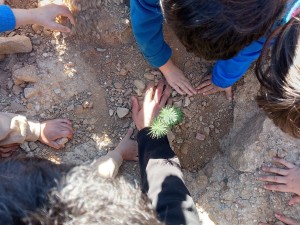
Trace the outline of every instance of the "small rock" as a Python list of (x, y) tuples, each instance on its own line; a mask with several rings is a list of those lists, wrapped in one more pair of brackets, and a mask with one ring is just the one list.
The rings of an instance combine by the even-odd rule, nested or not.
[(210, 133), (210, 128), (209, 127), (205, 127), (204, 130), (204, 132), (208, 137)]
[(14, 85), (12, 81), (10, 79), (7, 84), (8, 89), (12, 89), (13, 85)]
[(146, 87), (146, 86), (143, 81), (139, 80), (134, 80), (134, 84), (138, 90), (139, 90), (143, 91)]
[(196, 135), (196, 139), (202, 141), (204, 141), (206, 137), (204, 137), (206, 136), (200, 133), (197, 133)]
[(42, 26), (37, 24), (33, 24), (32, 27), (33, 31), (38, 34), (41, 34), (41, 32), (43, 28)]
[(0, 61), (4, 60), (6, 56), (5, 54), (0, 54)]
[(95, 49), (99, 52), (104, 52), (108, 49), (97, 48)]
[(29, 144), (28, 144), (30, 149), (33, 151), (37, 149), (38, 147), (38, 145), (34, 142), (29, 142)]
[(54, 93), (56, 94), (60, 94), (61, 92), (61, 90), (59, 89), (54, 89)]
[(43, 31), (43, 33), (47, 36), (51, 36), (52, 35), (52, 31), (48, 29), (44, 28)]
[(117, 114), (119, 118), (123, 118), (129, 113), (129, 109), (125, 108), (123, 108), (119, 107), (118, 109), (117, 107)]
[(73, 106), (75, 105), (71, 105), (67, 107), (67, 111), (73, 111), (75, 107)]
[(65, 144), (70, 140), (67, 138), (63, 138), (59, 139), (56, 141), (58, 145), (59, 144), (61, 147), (65, 147)]
[(173, 105), (177, 107), (181, 107), (183, 104), (183, 100), (180, 100), (173, 103)]
[(81, 106), (83, 105), (76, 105), (75, 108), (75, 114), (79, 115), (83, 113), (84, 111), (83, 107)]
[(121, 69), (119, 73), (120, 75), (125, 76), (128, 74), (128, 71), (124, 69)]
[(85, 101), (84, 101), (82, 105), (84, 109), (88, 109), (93, 108), (93, 102)]
[(149, 80), (153, 81), (155, 79), (155, 75), (151, 73), (145, 73), (144, 76), (147, 80)]
[(123, 86), (124, 85), (118, 82), (116, 82), (115, 84), (114, 82), (114, 87), (117, 89), (122, 89)]
[(109, 111), (109, 115), (112, 116), (114, 115), (115, 111), (111, 109)]
[(32, 46), (31, 41), (28, 37), (24, 36), (16, 35), (17, 36), (9, 37), (0, 37), (0, 54), (5, 54), (24, 53), (28, 53), (32, 51)]
[(128, 89), (124, 94), (125, 97), (129, 96), (130, 94), (131, 96), (132, 90), (133, 89)]
[(25, 88), (24, 91), (24, 97), (27, 99), (31, 98), (36, 95), (37, 95), (38, 91), (37, 88)]
[(203, 101), (202, 104), (202, 106), (205, 106), (203, 107), (207, 106), (207, 102), (205, 101)]
[(14, 85), (12, 91), (15, 95), (19, 95), (22, 91), (22, 88), (20, 86)]
[(184, 102), (184, 107), (188, 107), (189, 106), (191, 102), (189, 97), (185, 97)]
[(37, 76), (37, 71), (36, 67), (32, 65), (29, 65), (22, 68), (18, 69), (13, 72), (13, 79), (15, 84), (18, 85), (19, 85), (26, 82), (36, 83), (39, 79), (38, 74)]

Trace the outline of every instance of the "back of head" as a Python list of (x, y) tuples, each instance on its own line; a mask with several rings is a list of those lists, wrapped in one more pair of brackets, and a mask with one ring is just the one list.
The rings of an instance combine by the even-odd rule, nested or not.
[[(271, 118), (275, 124), (285, 132), (296, 138), (300, 138), (300, 69), (300, 48), (298, 47), (300, 43), (300, 23), (298, 18), (292, 18), (287, 24), (281, 27), (277, 28), (269, 38), (259, 59), (256, 65), (256, 74), (263, 87), (262, 92), (257, 98), (258, 105), (265, 111), (269, 118)], [(269, 45), (274, 39), (275, 37), (276, 39), (271, 52), (271, 59), (267, 66), (265, 66)]]
[(285, 7), (287, 0), (278, 0), (274, 1), (262, 0), (160, 0), (164, 16), (166, 21), (172, 28), (180, 40), (187, 49), (195, 54), (208, 60), (227, 59), (232, 58), (241, 50), (252, 42), (265, 35), (272, 27), (277, 18), (279, 18)]
[(28, 158), (24, 159), (7, 159), (0, 162), (0, 225), (24, 224), (22, 219), (29, 216), (30, 212), (42, 207), (48, 202), (48, 193), (50, 189), (56, 186), (61, 177), (62, 167), (56, 165), (47, 160), (32, 158)]
[(139, 225), (157, 225), (161, 224), (157, 219), (149, 204), (143, 196), (130, 175), (124, 174), (114, 179), (104, 179), (100, 177), (94, 167), (89, 165), (82, 165), (74, 168), (67, 174), (64, 180), (58, 188), (53, 190), (50, 195), (50, 204), (48, 209), (39, 212), (32, 216), (31, 221), (34, 225), (37, 221), (43, 225), (62, 224), (99, 225), (130, 225), (134, 224)]

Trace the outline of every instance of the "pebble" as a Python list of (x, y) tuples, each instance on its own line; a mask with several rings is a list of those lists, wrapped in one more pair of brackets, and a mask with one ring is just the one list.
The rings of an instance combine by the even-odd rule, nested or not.
[(37, 68), (34, 66), (30, 65), (28, 66), (27, 66), (17, 69), (13, 72), (13, 79), (15, 84), (18, 85), (22, 84), (26, 82), (35, 83), (39, 80), (39, 78), (37, 74)]
[(73, 104), (67, 107), (67, 111), (73, 111), (74, 109), (74, 105)]
[(109, 111), (109, 115), (112, 116), (114, 115), (115, 111), (111, 109)]
[(181, 148), (181, 153), (185, 155), (188, 153), (189, 144), (188, 146), (188, 144), (184, 144)]
[(76, 105), (75, 108), (75, 114), (79, 115), (83, 113), (84, 109), (83, 109), (82, 105)]
[(124, 69), (121, 69), (119, 73), (121, 76), (126, 76), (128, 73), (128, 71)]
[(151, 73), (145, 73), (144, 76), (147, 80), (149, 80), (153, 81), (155, 79), (155, 75)]
[(207, 102), (205, 101), (203, 101), (202, 104), (202, 106), (205, 106), (203, 107), (207, 106)]
[(85, 101), (84, 101), (82, 105), (84, 109), (88, 109), (93, 108), (93, 102)]
[(120, 107), (118, 108), (117, 109), (117, 114), (119, 118), (123, 118), (129, 113), (129, 109)]
[(197, 133), (196, 135), (196, 139), (202, 141), (204, 141), (206, 137), (204, 137), (206, 136), (200, 133)]
[(204, 130), (205, 134), (208, 136), (210, 133), (210, 128), (209, 127), (205, 127)]
[(38, 34), (40, 34), (43, 27), (42, 26), (37, 24), (33, 24), (32, 27), (33, 31)]
[(97, 48), (95, 49), (99, 52), (103, 52), (107, 51), (107, 49)]
[(190, 98), (189, 97), (185, 97), (184, 102), (184, 107), (188, 107), (191, 103)]
[(180, 100), (173, 103), (173, 105), (177, 107), (181, 107), (183, 104), (183, 100)]
[(139, 90), (143, 91), (146, 87), (145, 83), (143, 81), (139, 80), (134, 80), (134, 84), (138, 90)]
[(175, 141), (179, 144), (183, 143), (183, 139), (180, 138)]
[(24, 97), (27, 99), (31, 98), (37, 94), (38, 90), (35, 88), (25, 88), (24, 91)]
[(55, 89), (54, 92), (56, 94), (60, 94), (61, 92), (61, 90), (59, 89)]
[(114, 87), (117, 89), (122, 89), (123, 86), (124, 85), (118, 82), (116, 82), (115, 84), (114, 82)]
[(17, 36), (9, 37), (0, 37), (0, 54), (5, 54), (24, 53), (28, 53), (32, 51), (32, 44), (30, 38), (29, 38), (25, 36), (15, 35)]

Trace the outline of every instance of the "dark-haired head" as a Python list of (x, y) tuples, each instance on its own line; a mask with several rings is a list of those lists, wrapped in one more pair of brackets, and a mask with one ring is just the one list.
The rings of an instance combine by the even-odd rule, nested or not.
[(195, 53), (197, 56), (202, 57), (208, 60), (227, 59), (232, 58), (241, 50), (252, 42), (264, 36), (271, 29), (277, 18), (279, 18), (286, 4), (286, 0), (269, 1), (263, 0), (174, 0), (160, 0), (165, 20), (169, 24), (188, 51)]
[[(277, 28), (269, 38), (264, 47), (262, 54), (256, 64), (256, 74), (262, 86), (262, 90), (260, 94), (257, 98), (258, 105), (265, 111), (268, 117), (272, 119), (275, 124), (285, 132), (296, 138), (300, 138), (300, 58), (300, 50), (299, 46), (300, 30), (300, 23), (298, 18), (292, 18), (288, 23), (283, 26)], [(267, 61), (270, 44), (275, 39), (271, 52), (271, 58), (269, 64)]]
[(123, 176), (112, 180), (106, 180), (100, 177), (94, 167), (89, 165), (78, 166), (71, 169), (70, 167), (61, 165), (56, 165), (45, 159), (30, 159), (11, 159), (4, 161), (0, 161), (0, 225), (18, 225), (22, 224), (37, 225), (70, 224), (93, 225), (93, 224), (114, 225), (124, 224), (125, 225), (137, 224), (144, 225), (157, 225), (161, 224), (157, 219), (152, 209), (134, 183), (130, 183)]

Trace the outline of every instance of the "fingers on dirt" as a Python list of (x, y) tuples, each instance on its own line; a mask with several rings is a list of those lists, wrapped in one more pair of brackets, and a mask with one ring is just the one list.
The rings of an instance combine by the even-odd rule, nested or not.
[(262, 171), (270, 173), (273, 173), (285, 176), (289, 174), (289, 171), (285, 169), (282, 169), (274, 167), (262, 167)]
[(289, 162), (284, 159), (278, 157), (274, 157), (273, 160), (273, 161), (281, 164), (285, 166), (290, 169), (294, 168), (295, 166), (295, 165)]

